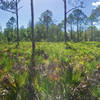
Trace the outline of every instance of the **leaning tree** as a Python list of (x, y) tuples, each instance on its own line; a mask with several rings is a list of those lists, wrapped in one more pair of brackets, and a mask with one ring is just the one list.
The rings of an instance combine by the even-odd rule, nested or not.
[(70, 26), (70, 39), (73, 40), (73, 30), (74, 18), (72, 13), (70, 14), (69, 15), (67, 19), (67, 22)]
[(45, 32), (44, 36), (45, 41), (49, 33), (49, 28), (52, 23), (53, 23), (52, 16), (53, 15), (52, 12), (53, 11), (47, 10), (43, 12), (40, 17), (40, 22), (39, 20), (40, 24), (42, 24), (46, 29), (46, 34)]
[(12, 13), (16, 15), (16, 23), (17, 29), (16, 27), (17, 31), (17, 46), (19, 46), (19, 13), (18, 15), (19, 10), (23, 7), (18, 7), (19, 4), (21, 0), (8, 0), (10, 1), (6, 0), (0, 0), (0, 9), (4, 11), (6, 11)]
[(69, 10), (67, 10), (68, 2), (69, 0), (64, 0), (63, 0), (64, 4), (64, 38), (65, 42), (68, 41), (67, 27), (67, 17), (68, 13), (69, 13), (74, 10), (80, 8), (80, 7), (83, 8), (83, 3), (84, 5), (83, 0), (70, 0), (70, 1), (70, 2), (74, 2), (78, 5), (73, 7)]
[(77, 30), (77, 41), (79, 42), (80, 41), (80, 37), (79, 26), (80, 24), (84, 23), (84, 21), (86, 17), (86, 15), (81, 11), (83, 10), (77, 9), (72, 12), (74, 19), (74, 24), (76, 24)]

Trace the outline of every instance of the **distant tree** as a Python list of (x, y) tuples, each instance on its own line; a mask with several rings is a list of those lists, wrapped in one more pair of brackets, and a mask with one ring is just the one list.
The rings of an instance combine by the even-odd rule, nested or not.
[(27, 38), (29, 41), (32, 40), (32, 34), (30, 34), (31, 30), (31, 21), (29, 21), (28, 26), (26, 32), (27, 30)]
[(12, 37), (10, 36), (12, 36), (12, 32), (10, 28), (5, 28), (4, 31), (4, 35), (6, 39), (7, 42), (11, 42), (12, 41)]
[(50, 10), (46, 10), (46, 11), (42, 13), (40, 19), (40, 23), (44, 25), (46, 28), (46, 32), (44, 36), (45, 41), (47, 37), (47, 36), (49, 33), (48, 29), (49, 31), (49, 26), (53, 23), (52, 16), (52, 12)]
[(73, 33), (73, 29), (74, 17), (72, 13), (70, 14), (69, 15), (67, 21), (67, 22), (70, 26), (70, 39), (73, 40), (73, 35), (72, 31)]
[(80, 9), (77, 9), (72, 12), (72, 13), (74, 17), (74, 23), (76, 24), (77, 28), (77, 41), (80, 41), (80, 37), (79, 26), (81, 23), (84, 23), (84, 18), (85, 20), (86, 16)]
[(8, 43), (10, 41), (13, 41), (14, 37), (14, 30), (15, 22), (15, 18), (13, 17), (11, 17), (6, 24), (6, 27), (4, 35), (5, 33), (9, 35), (5, 35), (7, 36)]
[(53, 41), (51, 42), (55, 41), (53, 42), (59, 41), (59, 34), (60, 30), (59, 29), (60, 27), (59, 26), (55, 24), (51, 24), (49, 28), (49, 31), (50, 33), (48, 37), (48, 41)]
[[(49, 27), (48, 32), (49, 30), (48, 39), (46, 41), (53, 41), (51, 42), (55, 41), (59, 41), (63, 40), (63, 33), (62, 29), (63, 25), (62, 23), (57, 24), (59, 25), (55, 24), (51, 24)], [(35, 40), (38, 41), (45, 41), (45, 40), (44, 35), (45, 37), (46, 30), (44, 25), (38, 22), (35, 26)]]
[(0, 25), (0, 41), (3, 41), (4, 40), (4, 36), (2, 31), (2, 27)]
[(93, 23), (96, 19), (95, 15), (93, 15), (91, 14), (89, 18), (91, 27), (91, 41), (95, 40), (94, 39), (93, 27)]
[(84, 22), (84, 40), (87, 41), (87, 31), (86, 31), (88, 27), (89, 22), (88, 17), (87, 17)]
[(0, 32), (2, 32), (2, 28), (0, 24)]
[(38, 22), (35, 26), (35, 37), (36, 41), (40, 41), (38, 42), (43, 41), (43, 38), (45, 41), (44, 35), (45, 37), (45, 26), (43, 24), (39, 23)]
[(79, 28), (80, 26), (79, 32), (80, 30), (80, 39), (81, 41), (85, 39), (84, 38), (85, 32), (84, 34), (85, 29), (83, 28), (87, 28), (88, 23), (88, 19), (87, 14), (86, 16), (84, 12), (83, 15), (83, 17), (81, 21), (80, 20), (80, 24)]
[(20, 39), (26, 41), (24, 40), (28, 41), (28, 35), (26, 27), (25, 29), (24, 26), (21, 26), (19, 30), (20, 35), (19, 33), (19, 35)]
[(96, 9), (92, 10), (92, 12), (89, 18), (91, 27), (91, 41), (95, 40), (94, 39), (93, 27), (94, 27), (93, 23), (95, 22), (98, 23), (100, 19), (99, 20), (100, 14), (100, 7), (99, 5)]
[(16, 22), (14, 21), (16, 21), (14, 17), (11, 17), (8, 21), (6, 25), (8, 27), (13, 29), (15, 25)]
[(98, 6), (94, 9), (93, 8), (92, 15), (93, 15), (97, 18), (99, 18), (100, 16), (100, 5)]
[(63, 39), (63, 35), (62, 32), (63, 34), (62, 29), (63, 25), (64, 24), (60, 23), (56, 26), (56, 29), (57, 41), (62, 41)]
[(67, 14), (72, 11), (81, 7), (82, 9), (83, 7), (83, 1), (82, 0), (73, 0), (75, 1), (71, 0), (70, 1), (70, 2), (74, 2), (76, 3), (78, 1), (77, 6), (75, 5), (76, 6), (67, 11), (67, 4), (68, 6), (67, 1), (69, 2), (69, 1), (70, 0), (63, 0), (64, 4), (64, 33), (65, 43), (68, 39), (67, 28)]
[(100, 41), (100, 30), (99, 30), (96, 28), (94, 33), (95, 37), (96, 42), (97, 41)]

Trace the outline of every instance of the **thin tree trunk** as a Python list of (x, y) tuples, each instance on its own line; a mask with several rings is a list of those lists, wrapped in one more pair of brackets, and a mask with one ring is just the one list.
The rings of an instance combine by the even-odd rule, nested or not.
[(31, 22), (32, 20), (31, 24), (31, 28), (32, 40), (32, 55), (34, 55), (35, 48), (35, 44), (34, 33), (34, 9), (33, 4), (33, 0), (31, 0)]
[(97, 41), (95, 39), (95, 28), (93, 26), (93, 41)]
[(81, 40), (82, 36), (81, 38), (82, 34), (82, 27), (80, 22), (80, 30), (79, 34), (80, 40), (81, 42)]
[(57, 31), (57, 43), (59, 40), (58, 36), (59, 32), (57, 29)]
[(17, 31), (17, 46), (19, 46), (19, 24), (18, 19), (19, 21), (18, 10), (18, 0), (16, 0), (16, 19)]
[(85, 31), (85, 41), (87, 41), (87, 37), (86, 30)]
[(77, 40), (79, 43), (79, 30), (78, 19), (77, 20)]
[(93, 41), (93, 22), (91, 20), (91, 41)]
[(67, 13), (67, 9), (66, 0), (64, 0), (64, 38), (66, 43), (67, 39), (67, 30), (66, 32), (67, 28), (66, 29), (67, 25), (66, 22), (67, 24), (67, 18), (66, 20), (67, 16), (66, 18), (67, 14), (66, 11)]
[(35, 64), (34, 59), (35, 49), (35, 45), (34, 32), (34, 13), (33, 0), (31, 0), (31, 28), (32, 42), (32, 54), (31, 63), (29, 69), (29, 76), (28, 89), (28, 100), (35, 100), (35, 93), (34, 84), (35, 70), (34, 68)]
[(46, 40), (48, 40), (48, 37), (49, 33), (48, 35), (49, 31), (49, 27), (47, 22), (47, 31), (46, 36)]
[(70, 27), (71, 27), (71, 37), (70, 35), (71, 39), (72, 40), (73, 40), (73, 36), (72, 29), (72, 23)]

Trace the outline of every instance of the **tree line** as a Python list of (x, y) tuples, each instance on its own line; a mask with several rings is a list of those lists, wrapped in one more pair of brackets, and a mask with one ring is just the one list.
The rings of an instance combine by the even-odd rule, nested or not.
[[(68, 16), (66, 19), (67, 30), (65, 32), (64, 30), (65, 24), (64, 26), (65, 22), (64, 20), (56, 25), (55, 20), (53, 20), (53, 15), (52, 11), (48, 10), (44, 11), (41, 15), (38, 22), (36, 24), (34, 30), (35, 31), (34, 34), (35, 41), (42, 42), (42, 41), (53, 42), (58, 42), (65, 41), (65, 37), (67, 41), (77, 41), (75, 42), (84, 41), (100, 41), (100, 31), (93, 23), (94, 21), (98, 22), (98, 20), (94, 12), (92, 12), (90, 16), (87, 16), (82, 10), (78, 8), (78, 9), (73, 10)], [(17, 41), (16, 26), (16, 19), (13, 17), (11, 17), (6, 24), (6, 29), (5, 27), (4, 31), (0, 31), (0, 39), (1, 41), (5, 41), (12, 42)], [(31, 36), (30, 31), (31, 33), (31, 24), (29, 21), (29, 24), (27, 28), (24, 28), (24, 26), (21, 26), (19, 29), (19, 37), (18, 37), (20, 41), (30, 41), (32, 37)], [(68, 33), (65, 35), (64, 32)]]

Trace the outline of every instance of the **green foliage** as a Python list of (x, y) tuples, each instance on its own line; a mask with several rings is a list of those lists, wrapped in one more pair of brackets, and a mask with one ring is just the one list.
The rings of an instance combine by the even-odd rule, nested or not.
[[(100, 52), (100, 43), (98, 42), (81, 42), (79, 43), (69, 42), (65, 44), (63, 43), (40, 42), (42, 43), (37, 42), (39, 43), (36, 43), (35, 58), (35, 65), (37, 73), (35, 77), (34, 83), (37, 91), (40, 96), (41, 100), (45, 100), (46, 98), (50, 99), (51, 98), (55, 100), (57, 95), (60, 95), (61, 98), (70, 98), (71, 93), (73, 93), (72, 90), (73, 90), (79, 86), (84, 81), (86, 77), (91, 77), (93, 71), (97, 69), (100, 64), (100, 58), (99, 54)], [(19, 92), (21, 97), (22, 95), (22, 100), (25, 100), (26, 94), (27, 93), (25, 89), (26, 85), (28, 81), (28, 68), (30, 64), (31, 54), (31, 42), (21, 42), (20, 45), (19, 49), (15, 49), (15, 44), (11, 43), (9, 45), (7, 44), (0, 44), (0, 82), (6, 83), (4, 81), (4, 77), (8, 74), (9, 77), (9, 74), (11, 78), (8, 77), (9, 82), (9, 84), (4, 85), (6, 86), (1, 85), (0, 92), (6, 87), (10, 87), (11, 91), (8, 91), (9, 95), (7, 95), (7, 99), (5, 100), (12, 100), (9, 98), (18, 98)], [(89, 87), (90, 90), (94, 97), (100, 98), (99, 97), (99, 87)], [(79, 91), (78, 94), (81, 98), (85, 96), (85, 94), (84, 93)], [(12, 92), (14, 93), (12, 96)], [(6, 98), (6, 96), (3, 97)]]

